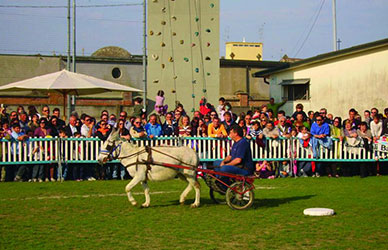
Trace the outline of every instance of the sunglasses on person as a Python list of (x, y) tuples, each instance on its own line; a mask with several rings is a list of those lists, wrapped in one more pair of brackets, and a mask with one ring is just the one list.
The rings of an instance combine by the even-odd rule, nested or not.
[(46, 110), (41, 110), (44, 112), (49, 112), (49, 110), (45, 109)]
[(90, 122), (92, 120), (88, 119), (85, 119), (86, 122)]
[(140, 124), (140, 122), (134, 122), (134, 124)]
[(119, 125), (124, 125), (124, 123), (119, 123)]
[(322, 121), (322, 119), (316, 119), (317, 123), (319, 121)]
[(101, 123), (101, 126), (105, 126), (107, 124), (105, 123)]

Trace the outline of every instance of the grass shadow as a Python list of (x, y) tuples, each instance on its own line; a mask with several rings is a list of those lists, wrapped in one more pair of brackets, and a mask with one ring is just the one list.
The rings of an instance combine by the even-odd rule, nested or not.
[(307, 200), (317, 195), (305, 195), (303, 196), (295, 196), (282, 198), (260, 199), (255, 199), (255, 200), (252, 206), (253, 209), (264, 208), (277, 207), (283, 204), (289, 203), (294, 201), (303, 200)]

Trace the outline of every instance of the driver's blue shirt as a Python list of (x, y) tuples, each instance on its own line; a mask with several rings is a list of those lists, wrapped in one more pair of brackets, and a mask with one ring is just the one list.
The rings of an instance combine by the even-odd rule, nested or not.
[(232, 160), (236, 158), (241, 158), (242, 160), (241, 164), (251, 173), (255, 172), (254, 171), (254, 165), (252, 159), (252, 155), (249, 143), (248, 142), (244, 137), (237, 142), (234, 143), (231, 150), (231, 154)]

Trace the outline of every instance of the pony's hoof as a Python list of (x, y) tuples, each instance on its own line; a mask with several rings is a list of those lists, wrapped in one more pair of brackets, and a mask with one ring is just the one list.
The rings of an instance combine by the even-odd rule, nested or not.
[(185, 205), (185, 201), (179, 201), (179, 202), (181, 206)]
[(198, 208), (199, 206), (199, 204), (191, 204), (191, 206), (189, 207), (194, 208)]
[(137, 202), (135, 201), (130, 203), (134, 206), (137, 206)]
[(143, 203), (141, 206), (141, 208), (147, 208), (151, 205), (149, 204)]

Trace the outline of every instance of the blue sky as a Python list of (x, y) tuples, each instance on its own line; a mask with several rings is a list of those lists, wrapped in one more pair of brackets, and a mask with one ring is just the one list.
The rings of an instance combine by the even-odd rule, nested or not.
[[(285, 54), (291, 57), (306, 58), (331, 51), (333, 46), (332, 37), (332, 0), (221, 0), (220, 13), (220, 56), (224, 55), (224, 43), (228, 41), (241, 41), (245, 37), (246, 42), (264, 42), (263, 60), (278, 60)], [(4, 8), (0, 7), (0, 54), (52, 54), (55, 50), (55, 54), (66, 54), (67, 48), (67, 38), (66, 9), (42, 9)], [(110, 45), (123, 47), (133, 54), (142, 54), (142, 6), (132, 6), (130, 7), (95, 8), (77, 8), (77, 53), (89, 55), (99, 48)], [(342, 42), (340, 47), (344, 48), (381, 39), (388, 38), (388, 0), (337, 0), (337, 19), (338, 37)], [(66, 5), (68, 0), (28, 0), (0, 0), (0, 5)], [(78, 5), (128, 3), (141, 3), (141, 0), (77, 0)], [(307, 34), (323, 1), (322, 9), (308, 38)]]

